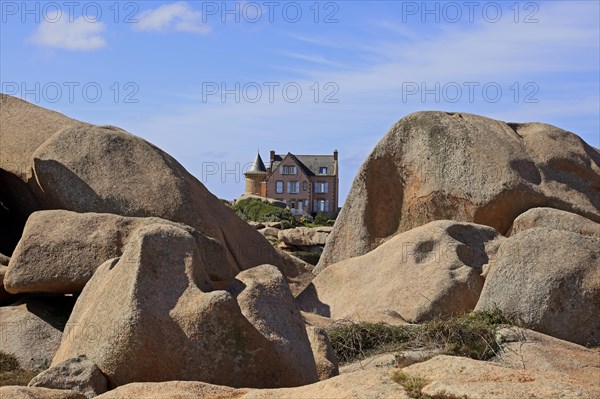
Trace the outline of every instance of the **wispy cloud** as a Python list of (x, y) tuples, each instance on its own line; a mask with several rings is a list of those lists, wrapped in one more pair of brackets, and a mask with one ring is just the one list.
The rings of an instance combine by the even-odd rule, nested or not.
[(102, 35), (105, 30), (105, 26), (102, 22), (87, 20), (82, 16), (71, 21), (67, 18), (56, 18), (50, 16), (40, 23), (31, 37), (31, 41), (36, 44), (43, 46), (74, 51), (84, 51), (95, 50), (106, 46), (107, 43)]
[(202, 22), (202, 13), (194, 9), (186, 2), (181, 1), (175, 3), (162, 5), (156, 8), (143, 11), (138, 17), (139, 22), (134, 25), (134, 29), (140, 31), (153, 31), (158, 32), (177, 31), (201, 34), (208, 34), (211, 30), (210, 26)]
[(290, 51), (283, 52), (284, 55), (297, 60), (303, 61), (308, 63), (334, 67), (339, 68), (344, 68), (343, 64), (333, 61), (322, 55), (308, 54)]

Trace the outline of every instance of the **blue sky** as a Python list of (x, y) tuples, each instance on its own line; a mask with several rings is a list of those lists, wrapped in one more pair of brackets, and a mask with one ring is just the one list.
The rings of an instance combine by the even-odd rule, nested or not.
[(327, 1), (259, 1), (255, 2), (165, 1), (29, 2), (2, 0), (1, 4), (0, 69), (1, 90), (90, 123), (117, 125), (152, 142), (171, 154), (218, 196), (232, 200), (244, 191), (242, 169), (253, 159), (258, 148), (266, 160), (270, 148), (280, 152), (330, 154), (336, 147), (340, 154), (340, 193), (343, 200), (362, 161), (394, 122), (412, 112), (422, 110), (463, 111), (515, 122), (541, 121), (575, 132), (590, 144), (600, 148), (600, 10), (598, 1), (479, 2)]

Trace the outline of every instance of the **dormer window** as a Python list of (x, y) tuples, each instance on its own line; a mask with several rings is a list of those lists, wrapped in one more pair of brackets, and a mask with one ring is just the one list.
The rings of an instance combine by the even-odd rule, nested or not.
[(294, 175), (297, 173), (297, 169), (296, 166), (283, 166), (282, 173), (284, 175)]
[(322, 175), (326, 175), (328, 171), (328, 168), (326, 167), (319, 167), (319, 174)]

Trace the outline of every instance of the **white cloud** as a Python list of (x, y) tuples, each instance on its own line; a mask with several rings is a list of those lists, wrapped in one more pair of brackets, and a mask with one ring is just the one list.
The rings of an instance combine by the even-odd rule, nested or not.
[(153, 31), (162, 32), (171, 30), (194, 33), (203, 34), (210, 32), (210, 27), (206, 24), (202, 22), (202, 13), (193, 9), (187, 2), (182, 1), (175, 3), (162, 5), (154, 9), (145, 10), (138, 17), (139, 22), (133, 26), (137, 31)]
[[(98, 49), (106, 46), (106, 42), (102, 35), (105, 29), (105, 25), (99, 21), (87, 20), (82, 16), (70, 21), (66, 18), (48, 18), (48, 20), (44, 20), (38, 25), (31, 38), (32, 42), (44, 46), (75, 51), (85, 51)], [(48, 21), (57, 19), (56, 23)]]

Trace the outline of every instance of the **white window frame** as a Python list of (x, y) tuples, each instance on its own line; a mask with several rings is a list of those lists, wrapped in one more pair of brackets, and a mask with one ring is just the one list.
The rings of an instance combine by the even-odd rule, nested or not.
[(328, 182), (325, 182), (319, 181), (314, 183), (314, 191), (315, 193), (324, 194), (328, 193)]
[(282, 167), (282, 175), (296, 175), (297, 173), (297, 167), (294, 165), (285, 165), (283, 166)]
[(298, 181), (288, 181), (287, 184), (288, 193), (293, 194), (298, 194), (300, 191), (300, 182)]
[(275, 191), (277, 194), (281, 194), (284, 193), (284, 181), (280, 180), (279, 179), (276, 183)]
[(318, 200), (314, 200), (313, 207), (313, 212), (317, 213), (321, 212), (322, 213), (328, 213), (329, 211), (329, 201), (324, 199), (320, 199)]
[(326, 167), (319, 167), (319, 174), (322, 175), (327, 175), (328, 171), (328, 168)]

